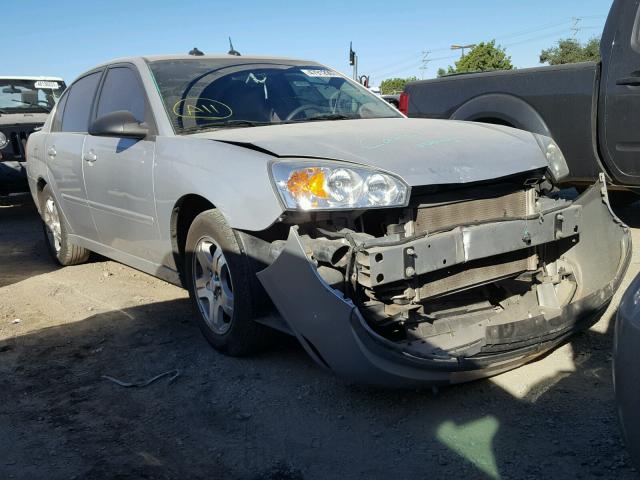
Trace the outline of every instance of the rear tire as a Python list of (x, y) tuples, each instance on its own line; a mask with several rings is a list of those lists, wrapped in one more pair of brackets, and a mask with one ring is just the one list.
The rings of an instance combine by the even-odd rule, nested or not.
[(61, 266), (69, 266), (84, 263), (89, 259), (90, 251), (82, 247), (75, 245), (69, 241), (67, 227), (64, 221), (64, 217), (60, 215), (60, 211), (56, 200), (49, 186), (46, 185), (40, 195), (40, 209), (44, 234), (49, 253)]
[(224, 218), (216, 209), (203, 212), (196, 217), (190, 226), (186, 241), (185, 256), (185, 274), (186, 284), (196, 315), (198, 325), (207, 340), (216, 350), (231, 356), (246, 356), (259, 352), (268, 344), (272, 333), (270, 329), (254, 321), (259, 292), (255, 285), (254, 273), (249, 259), (241, 249), (236, 234), (227, 224)]

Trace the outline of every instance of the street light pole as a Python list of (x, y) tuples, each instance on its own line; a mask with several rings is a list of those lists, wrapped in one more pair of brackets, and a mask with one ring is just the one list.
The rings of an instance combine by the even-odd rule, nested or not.
[(451, 45), (451, 50), (461, 50), (462, 54), (462, 58), (464, 58), (465, 54), (465, 49), (469, 49), (473, 48), (477, 45), (475, 44), (470, 44), (462, 45), (455, 44)]

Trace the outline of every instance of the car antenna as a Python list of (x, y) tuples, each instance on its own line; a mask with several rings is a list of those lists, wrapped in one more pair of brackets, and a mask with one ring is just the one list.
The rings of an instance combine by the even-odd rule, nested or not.
[(229, 55), (237, 56), (241, 56), (240, 52), (236, 51), (233, 46), (232, 42), (231, 37), (229, 37), (229, 41), (230, 49), (228, 52)]
[(204, 52), (203, 52), (196, 47), (195, 47), (187, 53), (190, 55), (195, 56), (203, 56), (204, 54)]

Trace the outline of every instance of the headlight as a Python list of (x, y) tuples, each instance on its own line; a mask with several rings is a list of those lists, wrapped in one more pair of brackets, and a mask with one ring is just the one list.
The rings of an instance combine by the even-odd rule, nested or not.
[(8, 144), (9, 143), (4, 133), (0, 132), (0, 149), (1, 149), (5, 148)]
[(569, 169), (566, 160), (559, 147), (553, 139), (549, 137), (537, 134), (534, 135), (547, 160), (549, 167), (549, 172), (554, 183), (558, 183), (569, 175)]
[(275, 185), (286, 207), (290, 209), (313, 210), (324, 210), (404, 206), (408, 200), (409, 187), (400, 179), (388, 173), (362, 167), (357, 167), (336, 162), (277, 162), (272, 164), (272, 172)]

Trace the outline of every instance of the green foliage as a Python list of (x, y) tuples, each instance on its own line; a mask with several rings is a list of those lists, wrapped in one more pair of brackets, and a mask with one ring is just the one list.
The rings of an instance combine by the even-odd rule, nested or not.
[(414, 76), (406, 78), (393, 78), (387, 79), (381, 82), (380, 86), (381, 94), (390, 94), (399, 93), (403, 91), (406, 84), (414, 81), (419, 80)]
[(594, 37), (583, 45), (577, 40), (569, 38), (559, 40), (556, 46), (542, 51), (540, 55), (540, 63), (548, 63), (552, 65), (575, 63), (589, 61), (600, 61), (600, 53), (599, 48), (600, 44), (600, 40)]
[(442, 76), (445, 74), (498, 70), (510, 70), (514, 68), (511, 62), (511, 57), (507, 55), (505, 49), (493, 40), (489, 42), (482, 42), (478, 44), (456, 62), (454, 67), (449, 66), (446, 72), (442, 69), (438, 69), (438, 76)]

